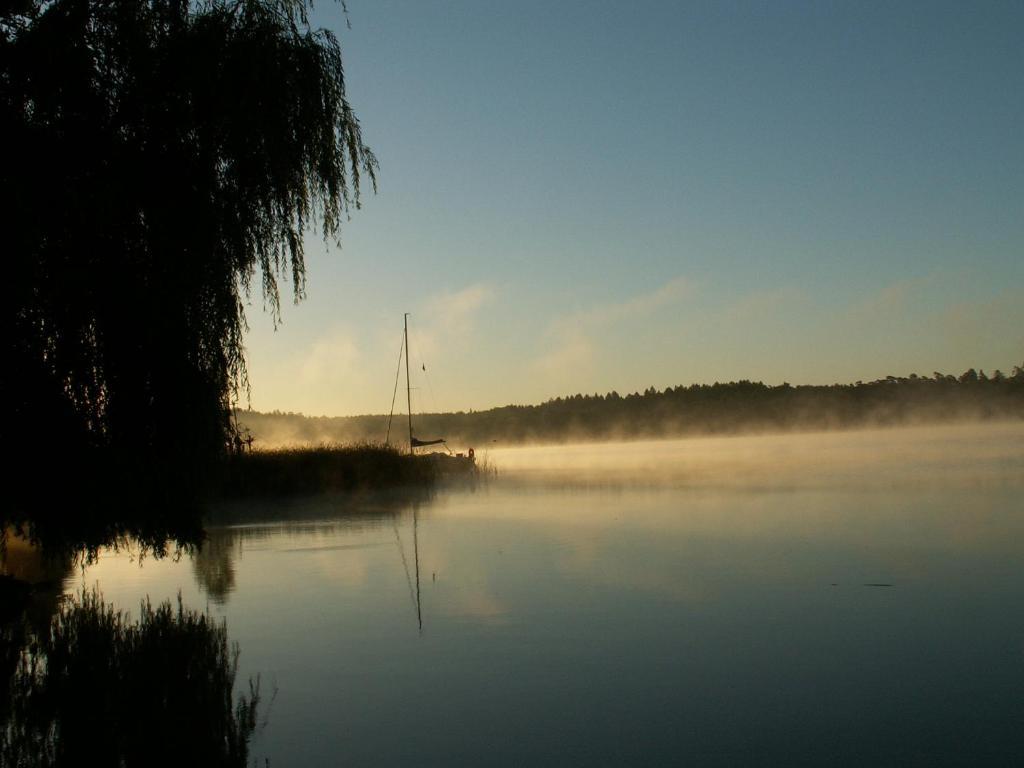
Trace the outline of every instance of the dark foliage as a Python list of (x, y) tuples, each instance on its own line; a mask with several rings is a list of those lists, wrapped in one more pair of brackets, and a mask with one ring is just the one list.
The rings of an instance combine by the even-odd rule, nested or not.
[(346, 492), (405, 487), (431, 487), (437, 476), (436, 464), (421, 457), (410, 456), (391, 447), (367, 445), (322, 445), (313, 448), (258, 451), (236, 455), (224, 465), (219, 491), (223, 497), (265, 497), (342, 491)]
[[(1024, 365), (1005, 375), (997, 370), (990, 376), (971, 370), (959, 377), (936, 372), (931, 376), (888, 377), (878, 381), (826, 386), (767, 385), (749, 381), (670, 387), (661, 392), (652, 386), (642, 393), (594, 395), (577, 394), (533, 406), (512, 405), (483, 411), (417, 415), (417, 424), (424, 433), (445, 434), (451, 444), (484, 447), (491, 443), (555, 442), (750, 432), (892, 426), (962, 420), (1024, 419)], [(387, 416), (329, 417), (310, 418), (295, 414), (242, 412), (237, 417), (255, 434), (257, 446), (277, 441), (380, 440), (386, 428)]]
[(2, 385), (8, 408), (6, 443), (20, 446), (19, 459), (9, 467), (32, 505), (44, 491), (75, 499), (125, 482), (179, 497), (230, 444), (229, 405), (246, 386), (242, 341), (245, 301), (255, 279), (273, 313), (279, 312), (278, 278), (287, 278), (300, 297), (304, 286), (303, 235), (316, 223), (325, 238), (336, 239), (349, 206), (358, 206), (363, 179), (375, 182), (376, 164), (346, 98), (340, 47), (331, 33), (309, 27), (309, 0), (24, 0), (0, 6), (0, 120), (7, 150), (0, 166), (0, 210), (7, 278), (3, 325), (7, 345)]
[(85, 506), (62, 510), (39, 510), (34, 514), (8, 518), (0, 515), (0, 555), (12, 539), (21, 540), (44, 550), (49, 558), (59, 561), (64, 559), (83, 562), (92, 562), (102, 549), (132, 548), (141, 557), (160, 559), (167, 557), (176, 558), (194, 551), (205, 539), (203, 520), (198, 511), (168, 506), (152, 510), (141, 504), (131, 515), (123, 508), (117, 511)]
[(250, 682), (248, 695), (233, 699), (238, 652), (228, 647), (225, 625), (181, 606), (143, 604), (138, 622), (104, 604), (98, 592), (83, 591), (75, 600), (63, 603), (45, 629), (24, 634), (27, 644), (16, 660), (5, 697), (4, 721), (0, 726), (0, 764), (12, 766), (60, 766), (64, 765), (131, 766), (187, 765), (246, 766), (250, 741), (257, 724), (259, 684)]

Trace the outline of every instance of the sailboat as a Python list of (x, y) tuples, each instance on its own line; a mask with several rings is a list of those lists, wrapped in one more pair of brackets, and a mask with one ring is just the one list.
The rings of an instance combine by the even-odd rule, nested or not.
[[(444, 438), (422, 439), (415, 437), (413, 430), (411, 399), (411, 384), (409, 364), (408, 323), (409, 313), (404, 313), (403, 342), (399, 358), (399, 365), (396, 375), (395, 392), (401, 371), (402, 353), (403, 349), (406, 374), (409, 451), (410, 455), (434, 462), (438, 469), (444, 472), (457, 473), (468, 472), (475, 469), (475, 453), (473, 447), (464, 453), (453, 453)], [(435, 451), (417, 454), (416, 449), (436, 445), (444, 446), (445, 452)], [(385, 442), (390, 442), (391, 423), (394, 412), (394, 395), (393, 397), (391, 413), (389, 417), (387, 438)]]

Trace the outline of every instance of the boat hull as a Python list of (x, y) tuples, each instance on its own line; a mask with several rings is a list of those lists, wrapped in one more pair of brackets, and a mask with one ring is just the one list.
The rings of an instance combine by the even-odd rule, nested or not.
[(440, 474), (468, 474), (474, 472), (476, 468), (475, 458), (462, 455), (453, 455), (437, 452), (419, 456), (420, 459), (431, 463)]

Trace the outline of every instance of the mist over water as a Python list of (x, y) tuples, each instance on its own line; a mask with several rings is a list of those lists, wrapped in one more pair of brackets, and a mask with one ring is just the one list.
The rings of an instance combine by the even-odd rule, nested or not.
[(1024, 421), (862, 430), (725, 436), (707, 436), (676, 439), (533, 446), (491, 449), (483, 454), (509, 480), (522, 483), (662, 486), (683, 489), (747, 489), (863, 488), (998, 485), (1020, 480)]
[(319, 497), (225, 507), (209, 522), (207, 543), (192, 558), (138, 561), (130, 551), (109, 552), (65, 580), (66, 591), (99, 582), (106, 598), (131, 611), (147, 593), (154, 601), (175, 596), (226, 619), (231, 639), (242, 647), (240, 678), (257, 674), (277, 692), (250, 755), (273, 765), (630, 764), (938, 765), (1011, 764), (1024, 748), (1024, 614), (1018, 608), (1024, 573), (1024, 425), (1016, 424), (678, 440), (489, 450), (486, 457), (499, 474), (486, 482), (407, 497)]

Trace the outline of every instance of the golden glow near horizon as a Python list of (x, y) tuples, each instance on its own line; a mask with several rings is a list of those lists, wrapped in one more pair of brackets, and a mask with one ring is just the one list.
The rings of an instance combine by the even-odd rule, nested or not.
[[(990, 300), (963, 302), (943, 299), (951, 279), (934, 278), (928, 281), (892, 284), (840, 307), (826, 306), (797, 289), (749, 293), (715, 299), (721, 293), (680, 277), (620, 301), (586, 304), (567, 312), (556, 306), (536, 306), (528, 319), (519, 304), (529, 304), (529, 293), (480, 283), (424, 300), (410, 318), (410, 350), (414, 412), (477, 410), (513, 403), (528, 404), (577, 393), (633, 392), (658, 387), (750, 379), (768, 383), (831, 384), (937, 371), (958, 374), (970, 367), (1009, 372), (1024, 348), (1024, 307), (1007, 288)], [(348, 322), (343, 308), (329, 328), (309, 328), (309, 319), (324, 314), (313, 287), (309, 301), (285, 309), (285, 322), (274, 332), (266, 316), (252, 308), (248, 344), (253, 408), (263, 411), (281, 410), (316, 415), (351, 415), (389, 411), (402, 329), (399, 303), (393, 315), (375, 312), (377, 324)], [(873, 347), (875, 337), (889, 338), (890, 347)]]

